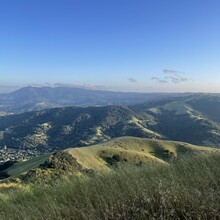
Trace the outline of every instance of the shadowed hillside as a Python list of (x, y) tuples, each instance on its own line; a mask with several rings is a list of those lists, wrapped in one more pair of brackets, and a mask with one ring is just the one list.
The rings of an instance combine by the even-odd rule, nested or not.
[(89, 145), (108, 140), (115, 137), (130, 135), (141, 137), (162, 137), (158, 134), (148, 129), (147, 125), (142, 125), (141, 121), (136, 113), (127, 107), (113, 106), (106, 107), (90, 107), (86, 108), (74, 107), (60, 108), (20, 114), (21, 115), (15, 115), (3, 117), (0, 117), (0, 131), (2, 135), (0, 137), (0, 145), (6, 145), (11, 148), (37, 148), (43, 150), (63, 149), (69, 147)]
[(149, 125), (150, 129), (157, 132), (167, 139), (187, 142), (198, 145), (205, 145), (215, 147), (219, 147), (220, 139), (219, 109), (220, 97), (219, 95), (211, 94), (200, 94), (196, 95), (193, 95), (189, 97), (166, 99), (158, 101), (153, 101), (130, 107), (136, 112), (138, 112), (144, 116), (145, 114), (150, 115), (153, 119), (154, 123)]

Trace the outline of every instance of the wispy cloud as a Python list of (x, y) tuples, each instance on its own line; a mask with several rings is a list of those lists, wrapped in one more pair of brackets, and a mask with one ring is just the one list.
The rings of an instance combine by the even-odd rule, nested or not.
[(76, 84), (60, 83), (55, 83), (50, 85), (53, 87), (66, 87), (77, 88), (88, 89), (92, 89), (96, 90), (104, 88), (104, 86), (102, 86), (90, 84), (82, 83), (84, 84)]
[(191, 79), (186, 77), (183, 77), (179, 75), (172, 75), (167, 77), (166, 78), (166, 79), (170, 79), (171, 81), (172, 82), (176, 84), (183, 82), (191, 81)]
[(167, 76), (164, 78), (171, 80), (171, 82), (175, 83), (176, 84), (183, 82), (191, 81), (191, 79), (183, 76), (181, 76), (185, 73), (183, 72), (178, 70), (170, 69), (164, 69), (163, 71)]
[(128, 78), (128, 81), (132, 83), (137, 83), (137, 80), (133, 78)]
[(181, 74), (185, 73), (177, 70), (171, 69), (163, 69), (163, 72), (166, 74), (173, 74), (173, 75), (177, 74)]
[(193, 79), (183, 76), (184, 72), (178, 70), (170, 69), (163, 69), (163, 73), (167, 75), (164, 77), (153, 77), (150, 79), (157, 81), (159, 83), (166, 83), (170, 82), (175, 84), (179, 84), (179, 83), (191, 81)]
[(160, 77), (152, 77), (151, 80), (154, 80), (159, 83), (168, 83), (168, 81), (164, 79), (158, 78)]

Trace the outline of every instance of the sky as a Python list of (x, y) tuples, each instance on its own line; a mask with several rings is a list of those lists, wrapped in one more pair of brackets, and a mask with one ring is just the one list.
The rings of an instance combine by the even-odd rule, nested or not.
[(108, 90), (146, 92), (220, 92), (220, 0), (214, 0), (30, 0), (0, 0), (0, 86), (32, 85), (59, 85), (78, 86)]

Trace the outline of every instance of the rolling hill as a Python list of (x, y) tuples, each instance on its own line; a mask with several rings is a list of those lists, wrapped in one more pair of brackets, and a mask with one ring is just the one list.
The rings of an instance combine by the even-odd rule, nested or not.
[(145, 164), (151, 162), (163, 164), (166, 164), (175, 160), (178, 160), (187, 156), (192, 156), (220, 152), (220, 150), (212, 148), (197, 146), (182, 142), (169, 141), (161, 140), (154, 140), (145, 138), (123, 137), (119, 137), (121, 138), (116, 138), (105, 143), (101, 143), (93, 146), (77, 148), (71, 148), (64, 150), (71, 154), (83, 167), (88, 169), (103, 170), (107, 170), (109, 166), (113, 166), (118, 163), (119, 164), (127, 163), (132, 164)]
[(131, 107), (135, 112), (138, 112), (143, 115), (146, 113), (149, 118), (149, 114), (153, 119), (154, 123), (149, 125), (149, 129), (155, 131), (167, 139), (179, 141), (183, 141), (198, 145), (205, 145), (213, 147), (220, 147), (220, 127), (219, 120), (220, 98), (219, 94), (197, 94), (188, 97), (174, 98), (170, 99), (166, 99), (158, 101), (149, 102)]
[[(190, 157), (220, 153), (219, 149), (197, 146), (182, 142), (158, 140), (153, 140), (145, 138), (124, 137), (120, 137), (107, 142), (87, 147), (71, 148), (66, 149), (65, 152), (72, 156), (75, 161), (72, 165), (78, 167), (72, 172), (79, 172), (85, 170), (92, 170), (95, 172), (108, 172), (113, 167), (125, 164), (134, 164), (139, 165), (151, 163), (166, 165), (174, 161), (177, 161), (186, 157)], [(65, 160), (66, 155), (64, 154), (57, 156), (57, 154), (48, 154), (43, 156), (37, 157), (28, 161), (17, 163), (12, 163), (8, 166), (1, 167), (1, 178), (8, 177), (17, 177), (24, 173), (37, 168), (46, 169), (49, 167), (41, 164), (47, 164), (48, 159), (54, 157), (52, 170), (62, 169), (65, 164), (69, 165), (70, 159)], [(48, 171), (51, 172), (51, 165)], [(59, 166), (61, 159), (61, 169)]]
[(218, 113), (220, 100), (220, 95), (200, 94), (183, 97), (174, 97), (151, 101), (143, 104), (134, 105), (129, 107), (121, 106), (87, 107), (67, 107), (47, 109), (39, 111), (27, 112), (20, 114), (8, 115), (0, 117), (0, 147), (4, 147), (5, 145), (9, 148), (20, 149), (33, 149), (44, 153), (59, 149), (65, 149), (69, 147), (73, 147), (86, 146), (107, 141), (115, 137), (130, 136), (157, 139), (163, 139), (187, 142), (192, 144), (201, 145), (212, 147), (220, 147), (220, 126)]
[[(0, 147), (5, 145), (10, 148), (30, 149), (37, 148), (40, 150), (45, 150), (64, 149), (69, 147), (89, 145), (109, 140), (111, 138), (129, 135), (140, 137), (156, 137), (161, 138), (161, 135), (156, 132), (149, 130), (147, 126), (142, 124), (141, 120), (137, 114), (127, 107), (117, 106), (109, 106), (105, 107), (90, 107), (86, 108), (74, 107), (59, 108), (39, 111), (37, 112), (31, 112), (15, 115), (0, 117)], [(150, 122), (151, 118), (146, 117), (143, 119)]]

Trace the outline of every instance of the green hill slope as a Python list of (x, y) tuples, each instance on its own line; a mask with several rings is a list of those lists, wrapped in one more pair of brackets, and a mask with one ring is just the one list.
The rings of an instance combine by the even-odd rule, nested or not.
[(0, 140), (0, 147), (6, 145), (10, 148), (37, 148), (42, 151), (45, 151), (57, 149), (64, 149), (68, 147), (81, 146), (89, 145), (109, 140), (111, 138), (129, 135), (140, 137), (161, 137), (161, 135), (148, 129), (147, 125), (142, 124), (138, 114), (126, 107), (118, 106), (108, 106), (106, 107), (90, 107), (86, 108), (74, 107), (60, 108), (45, 110), (37, 112), (32, 112), (9, 116), (4, 117), (0, 117), (0, 131), (1, 135)]
[(200, 94), (186, 99), (186, 103), (190, 104), (194, 109), (200, 112), (206, 116), (208, 118), (214, 121), (219, 123), (220, 121), (220, 113), (219, 115), (220, 109), (220, 94)]
[[(34, 169), (38, 167), (46, 161), (52, 155), (50, 154), (45, 154), (47, 155), (40, 156), (29, 160), (24, 162), (14, 162), (16, 163), (6, 162), (4, 165), (0, 166), (0, 179), (4, 179), (10, 177), (16, 177), (23, 173), (27, 172), (32, 169)], [(4, 169), (5, 165), (7, 167)], [(7, 165), (8, 164), (10, 165)]]
[(220, 147), (220, 126), (219, 122), (220, 118), (219, 110), (220, 106), (220, 95), (211, 95), (201, 94), (199, 95), (194, 95), (190, 97), (186, 97), (169, 99), (157, 102), (151, 102), (133, 107), (133, 110), (139, 112), (143, 115), (145, 113), (153, 118), (154, 123), (149, 125), (149, 129), (150, 129), (158, 133), (167, 139), (179, 141), (183, 141), (198, 145), (204, 145), (214, 147)]

